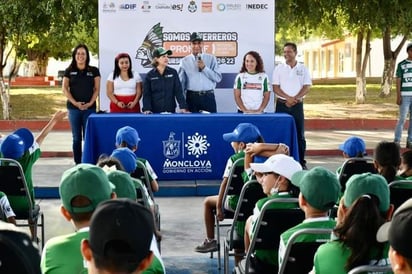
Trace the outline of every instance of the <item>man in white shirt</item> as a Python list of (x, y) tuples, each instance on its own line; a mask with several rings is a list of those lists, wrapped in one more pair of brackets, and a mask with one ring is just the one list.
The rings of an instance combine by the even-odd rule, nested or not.
[(284, 52), (285, 64), (279, 64), (274, 70), (272, 79), (273, 89), (277, 97), (276, 109), (275, 113), (286, 113), (292, 115), (295, 121), (297, 132), (297, 138), (299, 150), (299, 160), (303, 168), (306, 169), (305, 153), (306, 147), (306, 142), (304, 132), (304, 122), (303, 99), (308, 92), (312, 83), (309, 72), (305, 66), (296, 60), (297, 50), (296, 44), (292, 43), (286, 43), (284, 46)]

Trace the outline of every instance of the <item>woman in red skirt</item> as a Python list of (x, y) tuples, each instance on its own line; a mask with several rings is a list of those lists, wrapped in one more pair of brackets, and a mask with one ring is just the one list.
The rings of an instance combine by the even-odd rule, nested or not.
[(136, 72), (132, 71), (132, 63), (129, 54), (125, 53), (121, 53), (116, 56), (115, 60), (114, 71), (108, 75), (106, 91), (107, 95), (110, 100), (110, 112), (135, 113), (140, 113), (140, 106), (139, 102), (142, 95), (142, 81), (140, 75)]

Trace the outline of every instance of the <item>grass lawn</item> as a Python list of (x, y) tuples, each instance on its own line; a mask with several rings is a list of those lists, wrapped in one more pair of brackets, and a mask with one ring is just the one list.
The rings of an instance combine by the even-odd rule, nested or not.
[[(392, 90), (391, 96), (386, 98), (379, 97), (380, 87), (378, 84), (368, 84), (367, 89), (366, 104), (358, 105), (354, 103), (355, 99), (355, 85), (314, 85), (305, 99), (305, 112), (306, 118), (379, 118), (396, 119), (398, 109), (395, 103), (395, 90)], [(11, 116), (12, 120), (37, 119), (48, 119), (57, 109), (66, 109), (66, 100), (59, 86), (51, 88), (12, 88), (10, 92)], [(0, 112), (2, 116), (2, 107), (0, 104)]]

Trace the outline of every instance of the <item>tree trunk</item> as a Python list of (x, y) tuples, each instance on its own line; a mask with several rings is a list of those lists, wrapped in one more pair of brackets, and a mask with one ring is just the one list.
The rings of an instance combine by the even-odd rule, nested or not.
[(48, 56), (45, 55), (47, 54), (43, 54), (43, 55), (37, 57), (38, 71), (38, 75), (41, 76), (46, 76), (48, 63)]
[(3, 77), (0, 77), (0, 92), (2, 104), (3, 114), (3, 119), (5, 120), (9, 120), (10, 118), (10, 111), (9, 98), (9, 94), (8, 89), (5, 84), (4, 81)]
[(4, 35), (3, 34), (3, 29), (0, 29), (0, 98), (2, 102), (3, 115), (3, 119), (8, 120), (10, 119), (10, 110), (9, 97), (8, 88), (6, 88), (3, 77), (3, 69), (5, 68), (8, 56), (9, 56), (9, 52), (6, 52), (6, 39)]
[(363, 57), (362, 54), (364, 33), (363, 29), (358, 32), (357, 38), (356, 61), (356, 96), (355, 101), (357, 104), (361, 104), (365, 103), (366, 96), (367, 92), (366, 85), (366, 71), (370, 54), (371, 49), (370, 45), (371, 33), (370, 29), (366, 30), (365, 45), (365, 51)]
[(395, 51), (392, 51), (391, 46), (391, 30), (388, 26), (383, 33), (383, 42), (384, 64), (384, 68), (381, 81), (381, 88), (380, 97), (390, 97), (391, 89), (393, 84), (394, 72), (396, 64), (396, 60), (398, 56), (401, 49), (408, 39), (405, 35), (402, 40), (399, 44)]

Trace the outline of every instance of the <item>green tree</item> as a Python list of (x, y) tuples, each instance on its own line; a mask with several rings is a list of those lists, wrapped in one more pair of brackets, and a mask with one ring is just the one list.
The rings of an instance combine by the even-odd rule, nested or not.
[[(381, 83), (381, 90), (380, 97), (388, 97), (390, 94), (392, 86), (395, 67), (397, 58), (401, 50), (406, 42), (412, 31), (412, 15), (411, 2), (403, 0), (379, 0), (380, 15), (378, 17), (378, 28), (381, 29), (383, 46), (384, 66)], [(399, 44), (394, 46), (394, 51), (392, 48), (391, 40), (397, 36), (401, 36), (402, 38)]]
[(33, 0), (4, 0), (0, 2), (0, 16), (2, 23), (0, 26), (0, 91), (3, 109), (3, 119), (9, 119), (9, 99), (5, 87), (3, 71), (7, 63), (8, 59), (12, 57), (15, 50), (23, 39), (28, 38), (31, 31), (37, 29), (42, 29), (44, 25), (50, 24), (49, 18), (45, 6), (46, 3), (40, 2)]

